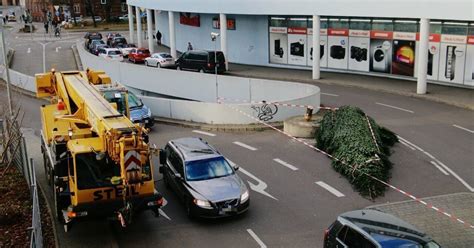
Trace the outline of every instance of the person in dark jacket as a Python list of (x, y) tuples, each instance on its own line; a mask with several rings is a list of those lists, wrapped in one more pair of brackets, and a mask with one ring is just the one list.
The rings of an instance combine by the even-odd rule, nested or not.
[(161, 46), (161, 41), (162, 35), (160, 31), (158, 30), (157, 29), (156, 37), (158, 46)]

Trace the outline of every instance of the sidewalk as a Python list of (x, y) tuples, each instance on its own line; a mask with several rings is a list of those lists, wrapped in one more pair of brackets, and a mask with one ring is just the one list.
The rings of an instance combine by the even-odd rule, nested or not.
[[(321, 72), (321, 80), (312, 80), (312, 70), (307, 70), (280, 68), (250, 65), (234, 64), (230, 62), (227, 74), (236, 76), (289, 81), (312, 84), (317, 85), (324, 84), (356, 87), (376, 91), (419, 98), (451, 105), (467, 109), (474, 110), (474, 89), (469, 89), (433, 84), (427, 84), (427, 94), (423, 95), (416, 94), (416, 81), (389, 78), (381, 76), (371, 76), (337, 72)], [(169, 48), (164, 46), (158, 47), (155, 43), (155, 52), (169, 52)], [(147, 41), (143, 42), (147, 47)]]

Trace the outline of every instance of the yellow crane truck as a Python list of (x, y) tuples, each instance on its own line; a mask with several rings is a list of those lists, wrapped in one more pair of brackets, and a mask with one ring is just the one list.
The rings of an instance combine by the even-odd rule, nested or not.
[[(55, 213), (56, 217), (64, 226), (66, 233), (70, 228), (72, 223), (87, 217), (106, 216), (119, 220), (124, 227), (131, 223), (133, 214), (145, 210), (151, 210), (157, 218), (164, 199), (155, 189), (151, 156), (153, 151), (146, 142), (143, 128), (137, 124), (133, 124), (127, 117), (117, 111), (117, 104), (108, 102), (89, 82), (87, 73), (80, 71), (56, 72), (52, 69), (51, 73), (36, 74), (37, 98), (50, 98), (50, 104), (41, 106), (42, 128), (41, 136), (42, 140), (41, 148), (43, 155), (45, 171), (48, 182), (53, 187)], [(110, 81), (109, 77), (105, 74), (99, 74), (103, 81)]]

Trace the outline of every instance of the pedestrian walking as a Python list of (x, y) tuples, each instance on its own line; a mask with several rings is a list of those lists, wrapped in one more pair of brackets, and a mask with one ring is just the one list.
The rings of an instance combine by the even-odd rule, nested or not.
[(45, 21), (44, 24), (45, 32), (48, 33), (48, 31), (49, 25), (47, 21)]
[(158, 30), (157, 29), (156, 37), (158, 46), (161, 46), (161, 41), (162, 35), (160, 31)]
[(193, 50), (193, 46), (192, 46), (191, 42), (188, 42), (187, 50), (189, 51)]

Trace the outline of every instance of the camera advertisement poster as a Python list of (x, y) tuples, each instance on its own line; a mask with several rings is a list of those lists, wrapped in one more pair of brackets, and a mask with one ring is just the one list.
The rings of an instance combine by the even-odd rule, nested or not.
[(307, 38), (307, 28), (288, 28), (288, 49), (289, 53), (288, 58), (288, 64), (297, 65), (307, 65), (306, 56), (307, 46), (306, 42)]
[[(320, 67), (327, 67), (327, 53), (328, 55), (327, 48), (327, 29), (321, 29), (320, 32), (320, 40), (319, 44), (320, 54)], [(309, 29), (308, 30), (307, 40), (308, 48), (309, 48), (307, 54), (307, 64), (308, 66), (312, 66), (313, 62), (313, 55), (314, 50), (312, 42), (313, 37), (313, 33), (311, 28)]]
[(468, 36), (468, 40), (467, 43), (468, 43), (466, 51), (466, 58), (465, 75), (465, 79), (464, 84), (467, 85), (474, 86), (474, 36)]
[(362, 71), (369, 72), (369, 60), (370, 38), (370, 31), (366, 30), (349, 30), (349, 57), (348, 68), (351, 70)]
[(374, 72), (385, 73), (391, 73), (392, 51), (392, 36), (393, 36), (392, 32), (386, 31), (371, 31), (370, 52), (370, 71)]
[(328, 51), (329, 49), (328, 66), (330, 68), (343, 69), (347, 69), (348, 65), (348, 40), (349, 42), (348, 35), (348, 30), (344, 29), (329, 29), (328, 32)]
[(400, 32), (393, 32), (393, 41), (392, 68), (392, 74), (402, 75), (414, 77), (415, 60), (416, 48), (416, 33)]
[[(438, 80), (439, 56), (440, 58), (440, 43), (441, 35), (439, 34), (431, 34), (429, 37), (428, 55), (427, 62), (427, 79), (432, 80)], [(415, 63), (415, 65), (414, 76), (417, 77), (418, 67), (418, 63)], [(419, 51), (419, 41), (416, 42), (416, 47), (415, 51)], [(419, 40), (419, 38), (416, 39)]]
[(440, 59), (439, 72), (439, 76), (438, 80), (446, 82), (459, 84), (463, 84), (464, 78), (464, 70), (466, 55), (466, 48), (467, 36), (455, 35), (441, 35)]
[(270, 27), (270, 36), (269, 34), (270, 42), (269, 46), (270, 50), (269, 52), (270, 58), (269, 57), (270, 63), (274, 63), (287, 64), (288, 62), (288, 41), (287, 28), (283, 27)]

